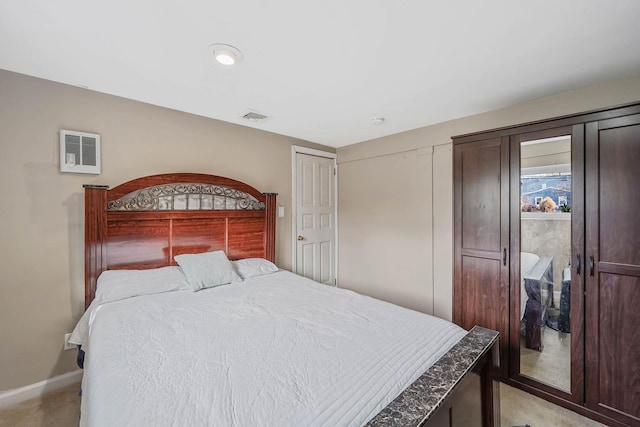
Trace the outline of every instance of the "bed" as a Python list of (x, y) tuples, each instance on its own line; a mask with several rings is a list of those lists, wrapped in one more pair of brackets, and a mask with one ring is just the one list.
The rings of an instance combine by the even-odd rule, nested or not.
[(81, 344), (84, 357), (81, 425), (368, 425), (377, 426), (400, 425), (499, 425), (497, 332), (475, 326), (469, 333), (448, 322), (342, 289), (323, 285), (275, 267), (276, 194), (260, 192), (241, 181), (210, 175), (181, 173), (142, 177), (112, 188), (85, 185), (85, 314), (74, 331), (73, 343)]

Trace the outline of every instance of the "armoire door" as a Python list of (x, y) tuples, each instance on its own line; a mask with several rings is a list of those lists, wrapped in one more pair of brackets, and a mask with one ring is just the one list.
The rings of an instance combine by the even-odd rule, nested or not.
[(585, 276), (586, 282), (586, 401), (588, 407), (628, 425), (640, 426), (640, 114), (586, 123), (586, 224)]
[(476, 325), (499, 331), (501, 360), (507, 360), (508, 342), (509, 307), (509, 145), (508, 138), (493, 138), (454, 146), (454, 304), (453, 321), (467, 330)]
[[(510, 347), (509, 376), (518, 382), (580, 405), (584, 403), (584, 296), (582, 276), (579, 265), (584, 255), (584, 124), (518, 133), (511, 137), (511, 280)], [(558, 205), (544, 211), (540, 208), (545, 197)]]

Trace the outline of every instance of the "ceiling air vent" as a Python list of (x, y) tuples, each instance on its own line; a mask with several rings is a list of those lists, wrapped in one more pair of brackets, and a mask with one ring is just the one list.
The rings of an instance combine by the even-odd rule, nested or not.
[(248, 110), (248, 111), (244, 113), (241, 117), (245, 120), (252, 121), (250, 122), (258, 123), (263, 122), (269, 119), (270, 117), (252, 110)]

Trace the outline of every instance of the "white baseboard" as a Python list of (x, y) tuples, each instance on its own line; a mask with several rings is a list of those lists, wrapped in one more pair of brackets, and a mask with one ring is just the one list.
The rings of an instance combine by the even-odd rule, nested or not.
[(83, 372), (82, 370), (78, 370), (67, 373), (33, 384), (23, 387), (2, 392), (0, 392), (0, 409), (34, 398), (41, 396), (44, 394), (66, 386), (81, 381)]

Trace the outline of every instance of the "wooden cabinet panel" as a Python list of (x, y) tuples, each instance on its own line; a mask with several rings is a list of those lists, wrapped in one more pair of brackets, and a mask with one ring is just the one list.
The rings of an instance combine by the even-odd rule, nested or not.
[(501, 326), (500, 314), (503, 310), (499, 307), (500, 301), (500, 292), (501, 260), (489, 259), (470, 256), (462, 256), (462, 280), (464, 288), (462, 295), (462, 315), (461, 326), (469, 331), (475, 324), (494, 330), (499, 330)]
[(599, 261), (636, 265), (640, 263), (640, 125), (619, 128), (605, 129), (599, 131), (599, 144), (597, 156), (599, 157), (599, 170), (598, 177), (600, 186), (598, 200), (600, 205), (598, 209), (600, 229), (599, 236)]
[(640, 277), (635, 277), (616, 274), (601, 273), (599, 289), (600, 310), (598, 322), (599, 329), (598, 358), (599, 404), (617, 411), (630, 415), (640, 422), (640, 327)]
[(466, 249), (473, 249), (499, 252), (502, 246), (501, 237), (501, 218), (500, 211), (503, 204), (501, 197), (501, 151), (500, 140), (497, 139), (462, 150), (460, 154), (462, 191), (461, 197), (462, 247)]
[(612, 418), (631, 425), (640, 425), (640, 296), (640, 198), (637, 193), (640, 176), (640, 114), (586, 124), (586, 262), (586, 357), (585, 361), (587, 406)]
[(509, 151), (508, 138), (492, 138), (454, 146), (454, 302), (453, 321), (467, 330), (476, 325), (500, 331), (500, 360), (507, 360), (508, 350), (508, 315), (509, 283), (508, 264), (509, 224), (508, 194), (509, 182)]

